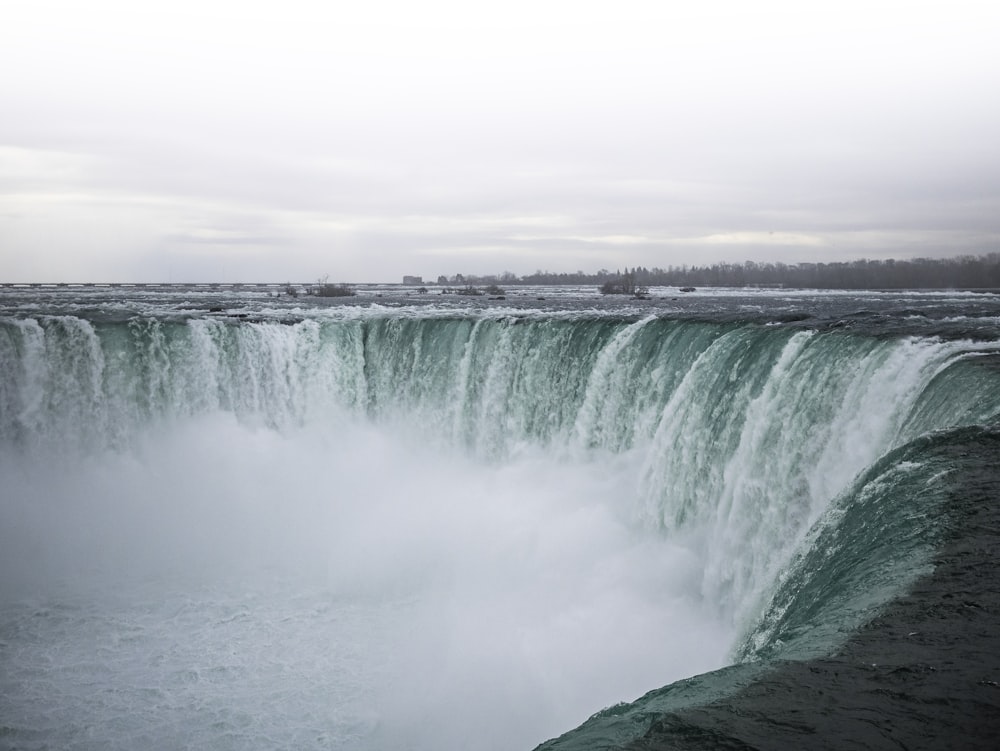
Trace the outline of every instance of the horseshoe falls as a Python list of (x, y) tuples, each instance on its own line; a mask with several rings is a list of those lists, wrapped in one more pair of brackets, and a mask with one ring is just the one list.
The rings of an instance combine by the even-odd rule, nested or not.
[(334, 304), (192, 289), (160, 293), (4, 290), (0, 329), (0, 748), (528, 749), (566, 732), (552, 748), (625, 748), (649, 727), (640, 698), (655, 689), (659, 711), (718, 699), (778, 665), (827, 656), (934, 569), (957, 488), (971, 469), (965, 445), (994, 445), (1000, 399), (997, 296), (711, 294), (624, 304), (581, 295), (485, 304), (380, 297)]

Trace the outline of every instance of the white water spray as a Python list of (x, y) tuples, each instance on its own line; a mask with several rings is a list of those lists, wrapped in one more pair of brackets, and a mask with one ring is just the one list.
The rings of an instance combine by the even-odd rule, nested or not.
[(580, 721), (595, 710), (670, 680), (721, 666), (741, 624), (824, 504), (870, 461), (902, 439), (901, 426), (928, 383), (956, 353), (956, 347), (702, 324), (416, 319), (234, 323), (205, 319), (93, 325), (80, 318), (6, 322), (0, 360), (9, 377), (0, 395), (5, 491), (0, 546), (4, 642), (18, 645), (3, 655), (19, 731), (66, 748), (95, 741), (108, 748), (160, 744), (308, 748), (525, 748)]

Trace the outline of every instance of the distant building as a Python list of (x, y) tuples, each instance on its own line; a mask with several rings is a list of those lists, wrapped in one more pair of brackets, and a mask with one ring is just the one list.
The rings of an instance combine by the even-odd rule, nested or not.
[(423, 284), (422, 276), (403, 276), (403, 285), (418, 285)]

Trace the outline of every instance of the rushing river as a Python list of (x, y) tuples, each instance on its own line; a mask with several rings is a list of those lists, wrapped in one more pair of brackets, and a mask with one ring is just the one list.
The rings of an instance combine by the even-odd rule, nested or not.
[[(825, 656), (933, 567), (943, 509), (968, 468), (949, 447), (994, 430), (1000, 408), (1000, 296), (962, 293), (817, 293), (794, 291), (655, 290), (648, 302), (600, 297), (590, 290), (521, 289), (498, 301), (387, 287), (336, 300), (281, 296), (263, 288), (19, 288), (0, 289), (0, 748), (527, 749), (564, 732), (601, 710), (681, 679), (737, 664), (748, 675), (774, 662)], [(686, 685), (678, 707), (731, 690), (711, 677)], [(628, 709), (618, 707), (591, 721), (611, 723)]]

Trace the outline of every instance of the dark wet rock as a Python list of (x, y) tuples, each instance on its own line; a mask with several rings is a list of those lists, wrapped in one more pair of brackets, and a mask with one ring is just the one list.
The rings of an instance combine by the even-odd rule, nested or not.
[(995, 749), (1000, 738), (1000, 593), (996, 555), (1000, 552), (1000, 484), (994, 476), (984, 483), (966, 483), (966, 498), (956, 500), (958, 533), (938, 555), (936, 571), (855, 634), (836, 655), (818, 660), (785, 663), (736, 695), (703, 707), (682, 710), (655, 722), (645, 735), (624, 749), (667, 749), (754, 748), (758, 749), (825, 748)]
[[(632, 714), (633, 739), (623, 742), (613, 741), (614, 733), (606, 733), (607, 743), (591, 743), (589, 748), (641, 751), (744, 749), (997, 749), (1000, 736), (1000, 484), (1000, 475), (995, 467), (1000, 441), (994, 434), (985, 441), (956, 446), (953, 451), (964, 460), (963, 482), (951, 499), (946, 516), (947, 536), (935, 558), (935, 570), (882, 610), (881, 614), (854, 633), (834, 654), (819, 659), (780, 662), (760, 670), (747, 681), (725, 678), (740, 675), (751, 666), (731, 668), (707, 676), (742, 684), (701, 704), (655, 714)], [(541, 746), (546, 749), (584, 748), (571, 740), (578, 730)], [(627, 715), (630, 705), (600, 714)]]

